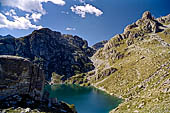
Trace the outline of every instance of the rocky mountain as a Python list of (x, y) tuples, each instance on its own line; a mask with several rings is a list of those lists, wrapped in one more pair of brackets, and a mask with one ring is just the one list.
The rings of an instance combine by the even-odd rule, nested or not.
[(0, 55), (0, 112), (5, 113), (9, 112), (12, 113), (16, 112), (18, 113), (25, 112), (29, 112), (38, 113), (43, 112), (62, 113), (66, 113), (64, 112), (71, 113), (77, 113), (72, 105), (72, 109), (68, 104), (62, 102), (58, 102), (56, 98), (49, 98), (49, 93), (45, 92), (44, 90), (45, 80), (45, 76), (42, 70), (37, 66), (27, 59), (20, 57), (14, 56)]
[(124, 99), (124, 102), (116, 109), (110, 112), (117, 113), (133, 113), (131, 112), (140, 113), (149, 113), (147, 112), (156, 113), (166, 113), (170, 112), (170, 64), (170, 15), (165, 16), (157, 19), (152, 16), (150, 12), (146, 11), (143, 15), (141, 19), (132, 24), (127, 26), (122, 34), (119, 34), (110, 39), (106, 44), (93, 55), (91, 59), (95, 65), (95, 69), (87, 73), (79, 74), (68, 79), (65, 83), (72, 83), (84, 85), (92, 85), (105, 91), (112, 95), (115, 95), (119, 97)]
[(93, 49), (89, 47), (87, 41), (86, 41), (81, 38), (77, 36), (67, 35), (59, 33), (61, 32), (56, 32), (51, 30), (47, 28), (43, 28), (43, 29), (33, 31), (32, 33), (24, 37), (19, 38), (5, 39), (7, 38), (1, 39), (0, 40), (0, 55), (15, 55), (27, 58), (44, 70), (47, 79), (50, 79), (52, 73), (55, 73), (65, 77), (62, 78), (65, 79), (76, 74), (83, 73), (87, 72), (93, 69), (94, 69), (94, 67), (90, 59), (88, 58), (93, 55), (94, 51)]
[(5, 38), (14, 38), (14, 37), (10, 35), (2, 36), (0, 34), (0, 39)]
[[(56, 76), (54, 78), (61, 78), (57, 75), (64, 76), (65, 83), (73, 84), (77, 84), (89, 86), (89, 85), (94, 86), (109, 93), (109, 94), (117, 96), (124, 99), (124, 102), (117, 108), (110, 112), (119, 113), (130, 113), (134, 112), (138, 113), (141, 112), (145, 113), (149, 112), (154, 113), (165, 113), (170, 111), (170, 48), (170, 15), (158, 18), (153, 17), (150, 12), (146, 11), (140, 19), (125, 28), (123, 33), (116, 35), (106, 43), (104, 41), (93, 46), (94, 49), (90, 48), (85, 40), (76, 36), (62, 34), (58, 32), (52, 31), (49, 29), (45, 28), (33, 31), (30, 35), (20, 38), (4, 39), (0, 39), (0, 55), (15, 55), (24, 57), (29, 59), (40, 67), (45, 71), (46, 77), (48, 80), (52, 75)], [(59, 82), (61, 81), (57, 80), (55, 81)]]
[(104, 47), (104, 46), (108, 41), (107, 40), (103, 40), (103, 41), (97, 43), (92, 46), (93, 49), (95, 50), (99, 50), (99, 49)]

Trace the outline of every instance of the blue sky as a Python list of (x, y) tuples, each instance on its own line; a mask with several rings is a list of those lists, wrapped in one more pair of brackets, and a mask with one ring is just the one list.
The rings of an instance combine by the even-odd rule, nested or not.
[(16, 37), (24, 36), (31, 33), (34, 29), (38, 29), (42, 27), (47, 27), (53, 30), (61, 32), (67, 34), (77, 35), (89, 41), (89, 45), (91, 45), (102, 40), (107, 40), (114, 36), (115, 34), (119, 34), (123, 32), (124, 27), (134, 22), (142, 16), (143, 12), (148, 10), (156, 17), (164, 16), (170, 13), (170, 0), (0, 0), (0, 35), (5, 35), (10, 34)]

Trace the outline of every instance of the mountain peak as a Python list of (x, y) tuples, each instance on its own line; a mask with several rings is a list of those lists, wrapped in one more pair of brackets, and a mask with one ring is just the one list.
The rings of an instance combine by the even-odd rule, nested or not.
[(151, 12), (147, 11), (146, 10), (143, 14), (142, 19), (153, 19)]
[(52, 32), (52, 30), (48, 28), (42, 28), (38, 30), (34, 30), (33, 33), (38, 33), (36, 32), (43, 33), (48, 33)]

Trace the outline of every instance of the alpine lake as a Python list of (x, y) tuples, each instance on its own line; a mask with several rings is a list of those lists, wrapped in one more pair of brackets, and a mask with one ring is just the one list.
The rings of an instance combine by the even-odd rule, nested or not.
[(93, 87), (84, 87), (76, 85), (69, 85), (61, 84), (59, 85), (47, 85), (45, 86), (45, 90), (47, 90), (50, 94), (49, 98), (56, 98), (60, 101), (63, 101), (68, 103), (69, 104), (74, 104), (78, 113), (110, 113), (108, 112), (115, 108), (121, 103), (122, 103), (122, 99), (112, 96), (108, 94), (103, 91), (100, 90)]

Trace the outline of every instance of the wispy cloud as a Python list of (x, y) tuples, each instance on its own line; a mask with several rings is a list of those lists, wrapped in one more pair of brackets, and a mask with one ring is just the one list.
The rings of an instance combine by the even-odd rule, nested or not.
[(70, 8), (72, 11), (73, 12), (76, 14), (80, 15), (83, 19), (84, 18), (86, 17), (86, 13), (93, 14), (95, 14), (95, 16), (99, 16), (103, 14), (103, 12), (99, 9), (98, 9), (95, 7), (89, 4), (87, 4), (83, 6), (79, 6), (75, 5)]
[(71, 31), (75, 31), (76, 29), (77, 28), (68, 27), (64, 30)]

